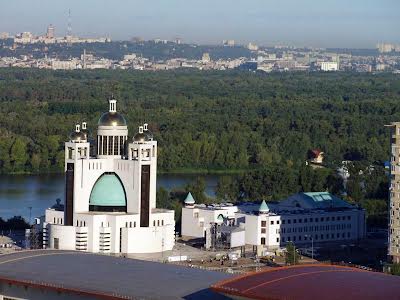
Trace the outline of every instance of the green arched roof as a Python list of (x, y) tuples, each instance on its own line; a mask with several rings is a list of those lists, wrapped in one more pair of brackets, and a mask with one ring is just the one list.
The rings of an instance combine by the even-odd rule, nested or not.
[(103, 206), (126, 206), (126, 198), (124, 189), (122, 184), (118, 177), (114, 174), (103, 174), (97, 181), (94, 186), (91, 193), (89, 203), (90, 205)]

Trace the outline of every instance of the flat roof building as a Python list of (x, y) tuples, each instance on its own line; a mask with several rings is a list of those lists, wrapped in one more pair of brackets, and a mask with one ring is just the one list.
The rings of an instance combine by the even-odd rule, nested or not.
[(233, 276), (226, 273), (208, 271), (175, 265), (130, 259), (126, 258), (70, 251), (39, 250), (35, 251), (26, 251), (0, 256), (0, 299), (28, 299), (32, 300), (61, 299), (179, 299), (223, 299), (209, 289), (210, 285)]
[(182, 235), (197, 238), (204, 238), (211, 227), (215, 225), (237, 226), (245, 229), (245, 244), (257, 247), (257, 251), (261, 255), (266, 251), (278, 249), (285, 246), (289, 241), (299, 245), (311, 243), (341, 241), (341, 242), (352, 241), (364, 238), (366, 234), (366, 228), (365, 211), (327, 192), (315, 192), (311, 193), (301, 193), (293, 195), (279, 202), (260, 203), (244, 203), (237, 205), (226, 203), (210, 205), (197, 205), (193, 203), (190, 206), (186, 205), (182, 210)]

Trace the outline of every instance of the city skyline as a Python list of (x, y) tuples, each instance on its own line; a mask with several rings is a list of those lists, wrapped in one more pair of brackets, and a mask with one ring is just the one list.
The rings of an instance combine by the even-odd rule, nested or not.
[(399, 2), (392, 0), (377, 1), (369, 0), (355, 0), (350, 3), (340, 0), (320, 3), (310, 0), (263, 1), (259, 0), (243, 1), (220, 0), (216, 3), (206, 0), (201, 2), (176, 0), (147, 2), (142, 0), (129, 1), (121, 0), (112, 3), (104, 0), (88, 0), (83, 3), (77, 0), (53, 2), (49, 0), (42, 0), (40, 6), (35, 2), (24, 0), (18, 0), (3, 4), (0, 14), (0, 30), (13, 34), (24, 31), (30, 31), (36, 34), (43, 34), (49, 24), (54, 24), (57, 37), (65, 34), (67, 30), (69, 8), (72, 15), (72, 34), (83, 36), (108, 36), (115, 40), (127, 40), (134, 36), (140, 36), (146, 39), (158, 38), (167, 39), (182, 38), (184, 42), (194, 42), (202, 44), (219, 44), (224, 39), (233, 39), (237, 42), (243, 44), (251, 41), (261, 45), (283, 44), (287, 45), (321, 47), (372, 48), (379, 42), (400, 43), (400, 38), (396, 31), (400, 25), (400, 21), (396, 14), (400, 6)]

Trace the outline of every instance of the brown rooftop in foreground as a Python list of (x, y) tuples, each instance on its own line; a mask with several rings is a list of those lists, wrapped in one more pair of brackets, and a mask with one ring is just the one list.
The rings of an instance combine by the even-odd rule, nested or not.
[(350, 267), (330, 265), (304, 265), (275, 268), (264, 271), (251, 273), (231, 279), (220, 282), (210, 287), (215, 291), (235, 299), (244, 299), (293, 300), (291, 299), (302, 300), (320, 299), (329, 300), (338, 299), (342, 300), (375, 299), (400, 299), (400, 277), (374, 272), (367, 271)]

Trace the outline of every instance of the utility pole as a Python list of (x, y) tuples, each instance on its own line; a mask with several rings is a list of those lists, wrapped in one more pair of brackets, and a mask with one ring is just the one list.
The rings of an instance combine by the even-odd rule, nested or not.
[(309, 237), (311, 240), (312, 254), (311, 252), (312, 258), (313, 260), (314, 258), (314, 249), (313, 240), (314, 240), (312, 235), (305, 235), (306, 239), (307, 238)]
[(293, 263), (295, 266), (296, 262), (296, 250), (294, 242), (293, 245), (293, 254), (294, 254), (293, 259)]
[(30, 212), (29, 215), (29, 225), (31, 225), (31, 219), (32, 207), (30, 207), (32, 206), (28, 207)]

